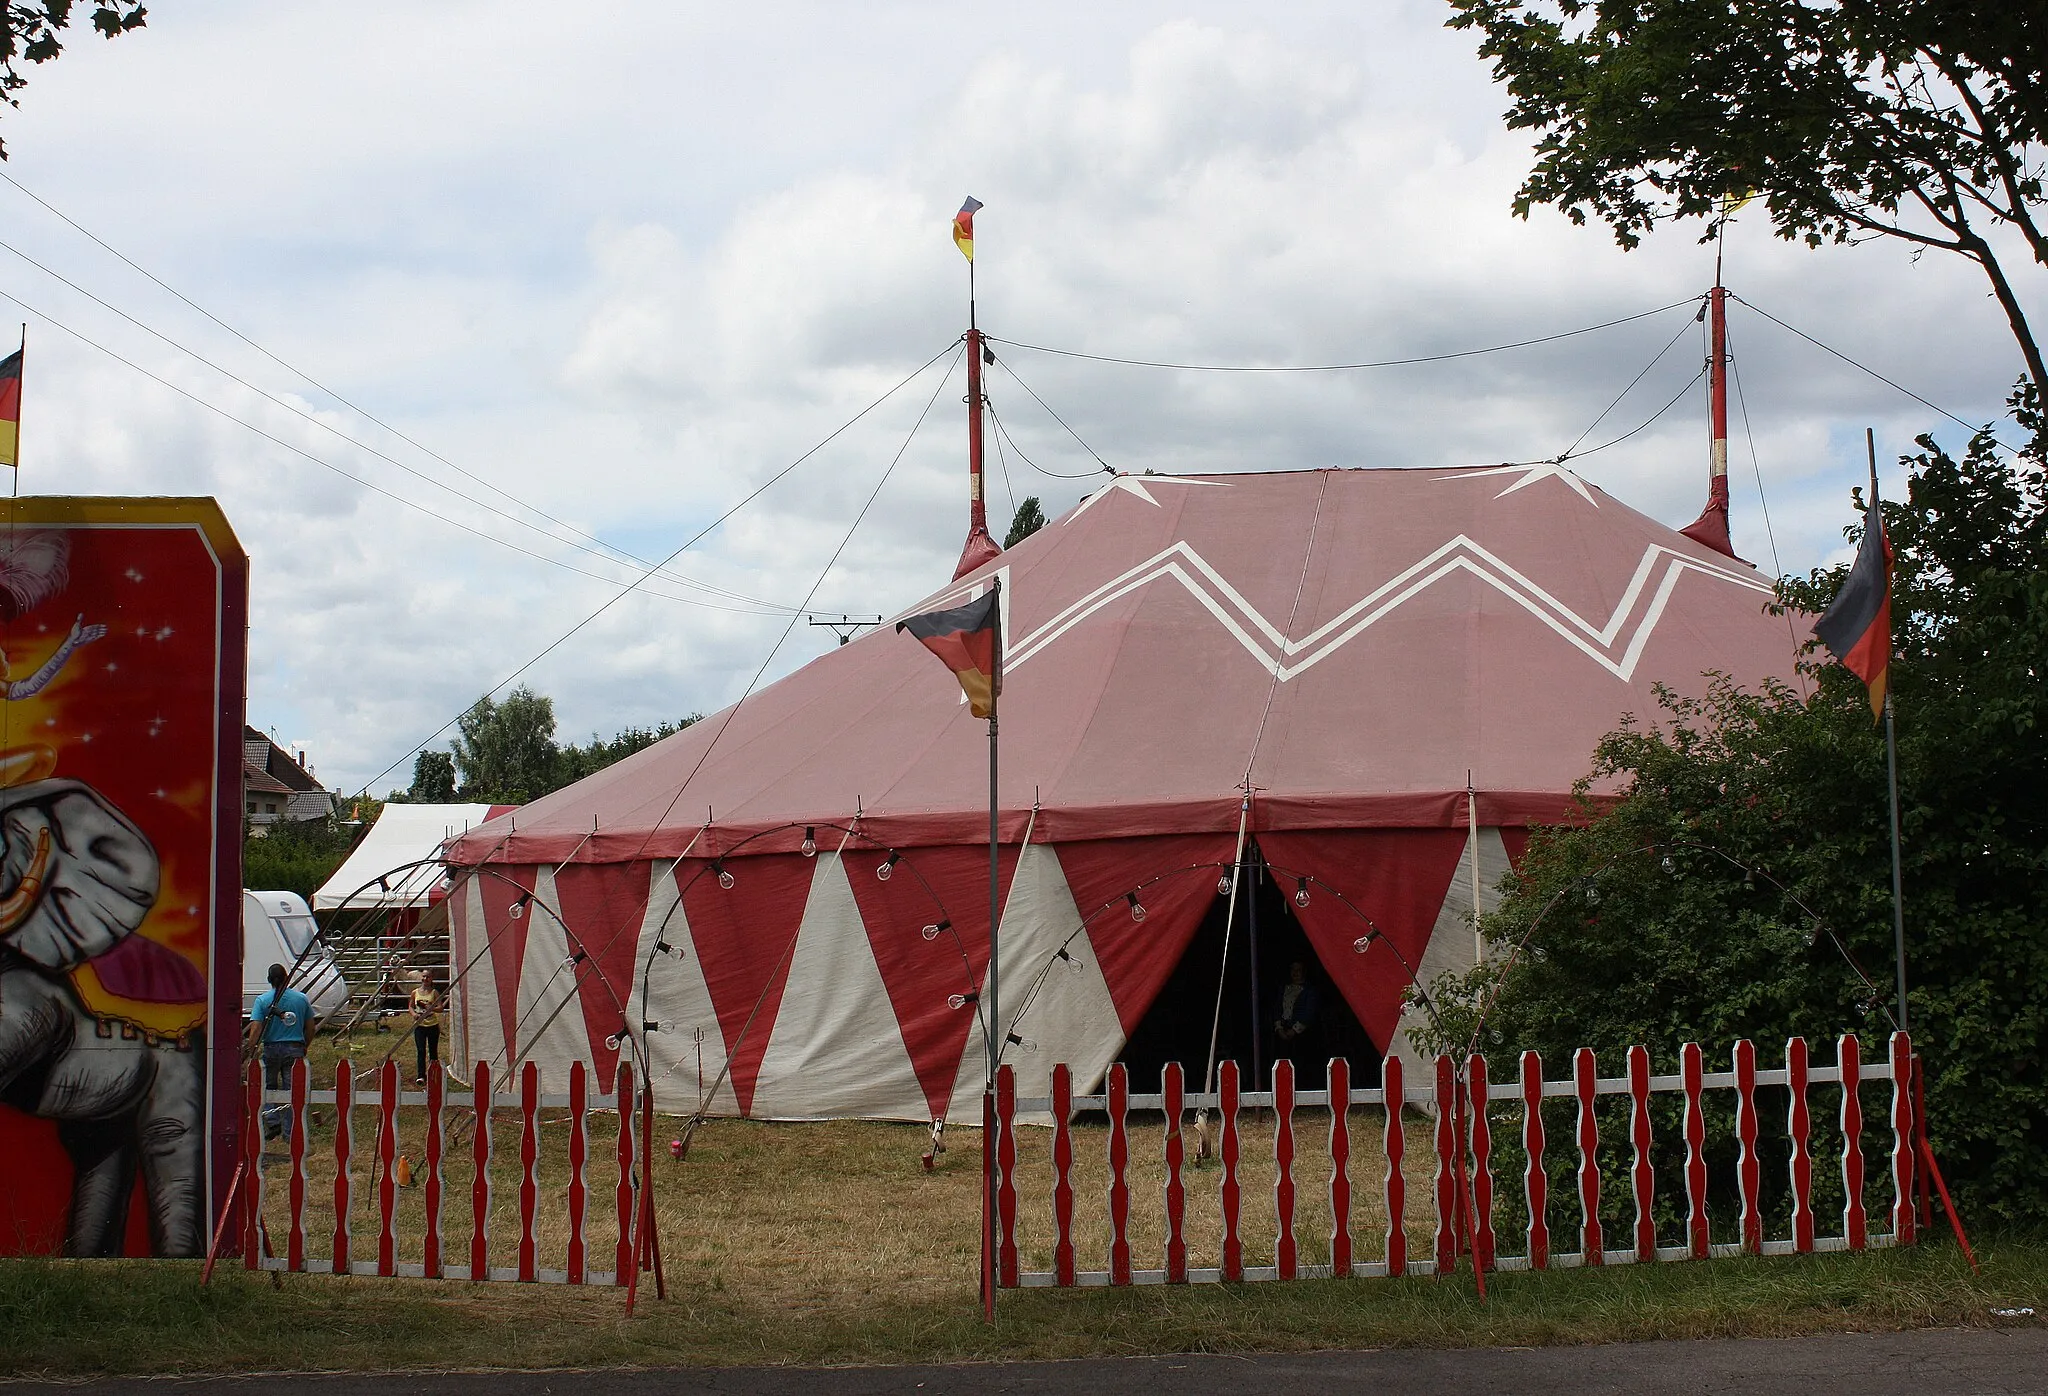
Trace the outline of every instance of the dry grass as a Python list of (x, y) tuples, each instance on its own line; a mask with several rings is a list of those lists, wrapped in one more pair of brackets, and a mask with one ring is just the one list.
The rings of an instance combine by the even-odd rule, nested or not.
[[(980, 1137), (961, 1130), (935, 1172), (920, 1166), (927, 1133), (920, 1127), (852, 1122), (788, 1126), (719, 1120), (700, 1129), (684, 1162), (666, 1156), (674, 1122), (661, 1122), (654, 1181), (670, 1292), (628, 1321), (617, 1289), (255, 1274), (227, 1267), (203, 1290), (193, 1263), (0, 1262), (0, 1372), (11, 1375), (694, 1364), (922, 1362), (1154, 1352), (1582, 1342), (1996, 1322), (1992, 1309), (2048, 1305), (2048, 1248), (2016, 1240), (1984, 1245), (1985, 1274), (1974, 1276), (1945, 1242), (1902, 1251), (1494, 1275), (1482, 1303), (1468, 1274), (1447, 1278), (1005, 1293), (996, 1326), (981, 1324), (976, 1296)], [(1076, 1128), (1076, 1232), (1082, 1269), (1103, 1267), (1107, 1250), (1105, 1130), (1088, 1124)], [(1139, 1268), (1160, 1264), (1163, 1166), (1155, 1116), (1131, 1133), (1132, 1240)], [(1270, 1265), (1275, 1235), (1271, 1123), (1250, 1120), (1242, 1144), (1246, 1263)], [(1352, 1114), (1354, 1234), (1359, 1260), (1382, 1254), (1380, 1119), (1364, 1109)], [(1305, 1264), (1327, 1256), (1326, 1116), (1304, 1110), (1296, 1125), (1303, 1180), (1296, 1221)], [(1021, 1245), (1027, 1268), (1050, 1267), (1050, 1130), (1020, 1134)], [(541, 1150), (541, 1265), (563, 1266), (566, 1122), (550, 1111)], [(611, 1268), (613, 1122), (591, 1116), (591, 1268)], [(511, 1265), (517, 1220), (517, 1121), (506, 1113), (493, 1177), (494, 1264)], [(331, 1250), (332, 1110), (312, 1137), (309, 1255)], [(1188, 1174), (1191, 1264), (1214, 1264), (1219, 1234), (1216, 1168)], [(1409, 1253), (1426, 1256), (1432, 1229), (1420, 1121), (1410, 1122)], [(451, 1153), (446, 1243), (451, 1260), (467, 1264), (469, 1221), (467, 1150)], [(424, 1190), (400, 1190), (399, 1257), (418, 1261)], [(374, 1256), (376, 1188), (359, 1186), (352, 1214), (359, 1259)], [(357, 1110), (358, 1158), (372, 1156), (375, 1108)], [(282, 1172), (273, 1164), (267, 1214), (282, 1240)], [(418, 1144), (421, 1111), (401, 1115), (401, 1148)]]
[[(935, 1171), (920, 1164), (928, 1133), (921, 1127), (853, 1121), (784, 1125), (722, 1120), (700, 1126), (684, 1162), (668, 1157), (680, 1122), (661, 1116), (656, 1127), (655, 1198), (664, 1256), (673, 1271), (793, 1306), (814, 1306), (822, 1295), (940, 1299), (976, 1284), (980, 1203), (980, 1131), (955, 1129)], [(1278, 1236), (1273, 1117), (1248, 1111), (1240, 1128), (1241, 1227), (1247, 1265), (1272, 1265)], [(1163, 1120), (1157, 1113), (1133, 1117), (1129, 1146), (1130, 1237), (1136, 1268), (1161, 1268), (1165, 1245)], [(1301, 1264), (1327, 1263), (1330, 1249), (1327, 1110), (1296, 1113), (1296, 1233)], [(1083, 1122), (1073, 1128), (1074, 1233), (1081, 1270), (1108, 1268), (1108, 1128)], [(1384, 1258), (1384, 1115), (1375, 1107), (1350, 1112), (1354, 1249), (1359, 1262)], [(542, 1112), (536, 1233), (539, 1267), (567, 1267), (570, 1122), (565, 1109)], [(1052, 1268), (1051, 1129), (1025, 1126), (1018, 1135), (1019, 1247), (1025, 1269)], [(587, 1266), (592, 1271), (612, 1270), (616, 1248), (617, 1117), (596, 1112), (587, 1116)], [(469, 1111), (447, 1111), (441, 1247), (450, 1270), (466, 1275), (473, 1227), (473, 1162)], [(489, 1235), (492, 1265), (512, 1266), (520, 1230), (521, 1125), (516, 1111), (499, 1110), (493, 1120)], [(360, 1088), (354, 1112), (350, 1255), (357, 1262), (376, 1258), (380, 1223), (374, 1083)], [(307, 1142), (306, 1255), (316, 1261), (333, 1255), (335, 1111), (317, 1106)], [(1190, 1265), (1219, 1265), (1221, 1241), (1220, 1168), (1213, 1163), (1184, 1170)], [(1408, 1254), (1426, 1258), (1434, 1235), (1433, 1201), (1419, 1163), (1428, 1157), (1427, 1121), (1408, 1120)], [(264, 1215), (274, 1251), (284, 1251), (289, 1227), (288, 1168), (279, 1140), (266, 1153)], [(398, 1260), (420, 1263), (426, 1226), (425, 1188), (396, 1189)], [(399, 1110), (398, 1149), (417, 1163), (423, 1157), (426, 1111), (410, 1105)], [(332, 1067), (321, 1062), (313, 1079), (332, 1085)]]

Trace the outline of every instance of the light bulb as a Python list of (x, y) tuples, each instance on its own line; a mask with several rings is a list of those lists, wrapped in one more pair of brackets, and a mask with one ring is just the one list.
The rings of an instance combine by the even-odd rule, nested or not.
[(939, 922), (925, 925), (921, 931), (922, 938), (928, 942), (935, 941), (941, 933), (950, 928), (950, 922), (945, 919)]
[(1308, 887), (1308, 881), (1305, 877), (1297, 879), (1297, 888), (1292, 898), (1298, 907), (1306, 907), (1310, 902), (1310, 895)]
[(957, 993), (949, 996), (947, 1001), (949, 1009), (958, 1010), (974, 1001), (973, 996)]
[(608, 1050), (617, 1051), (620, 1045), (620, 1037), (616, 1034), (612, 1034), (603, 1039)]
[(1667, 855), (1661, 859), (1661, 866), (1664, 872), (1668, 874), (1675, 874), (1677, 871), (1677, 866), (1675, 860), (1671, 856)]
[(1585, 900), (1590, 905), (1597, 905), (1600, 899), (1600, 895), (1597, 886), (1588, 884), (1585, 894)]
[(1354, 940), (1351, 947), (1354, 953), (1363, 954), (1368, 951), (1375, 937), (1375, 933), (1369, 932)]
[(1137, 898), (1137, 893), (1134, 891), (1127, 894), (1127, 901), (1129, 905), (1132, 922), (1143, 922), (1147, 914), (1146, 910)]
[(509, 910), (509, 918), (515, 920), (523, 918), (525, 903), (524, 899), (514, 901)]
[(1227, 872), (1220, 876), (1217, 885), (1217, 895), (1222, 896), (1230, 896), (1233, 885), (1231, 875)]
[(887, 858), (876, 869), (876, 879), (885, 882), (889, 881), (893, 873), (893, 868), (900, 855), (892, 850)]

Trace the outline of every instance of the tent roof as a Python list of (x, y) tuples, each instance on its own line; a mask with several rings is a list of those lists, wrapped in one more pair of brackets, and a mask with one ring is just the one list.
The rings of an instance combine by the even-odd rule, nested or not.
[[(1256, 829), (1462, 825), (1469, 772), (1488, 826), (1562, 817), (1598, 739), (1626, 714), (1656, 715), (1655, 682), (1697, 694), (1711, 669), (1750, 687), (1769, 677), (1789, 681), (1809, 623), (1767, 615), (1771, 584), (1753, 568), (1705, 548), (1553, 464), (1429, 470), (1371, 469), (1204, 476), (1120, 476), (1074, 510), (910, 611), (956, 605), (1002, 577), (1008, 659), (1001, 706), (1003, 838), (1016, 839), (1037, 805), (1036, 839), (1070, 840), (1236, 827), (1241, 790), (1251, 782)], [(897, 847), (987, 839), (988, 740), (955, 685), (918, 642), (885, 624), (716, 716), (457, 841), (455, 861), (592, 862), (794, 849), (809, 824), (828, 847), (858, 810), (862, 837)]]
[[(313, 909), (362, 909), (403, 906), (424, 906), (441, 875), (438, 866), (416, 866), (434, 858), (443, 843), (517, 807), (476, 803), (435, 805), (390, 803), (335, 873), (314, 893)], [(379, 888), (378, 879), (387, 878), (388, 886)], [(404, 868), (404, 876), (386, 876)]]

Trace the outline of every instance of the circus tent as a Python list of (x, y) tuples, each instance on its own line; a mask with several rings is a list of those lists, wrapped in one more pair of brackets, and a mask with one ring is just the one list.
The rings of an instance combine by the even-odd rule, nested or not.
[[(1378, 1049), (1395, 1046), (1410, 978), (1473, 962), (1470, 905), (1523, 849), (1530, 825), (1565, 818), (1598, 738), (1628, 714), (1655, 717), (1654, 684), (1698, 694), (1712, 670), (1745, 685), (1791, 679), (1807, 623), (1766, 613), (1772, 588), (1754, 569), (1642, 515), (1559, 465), (1434, 470), (1368, 469), (1201, 476), (1118, 476), (1064, 517), (909, 609), (960, 605), (1000, 578), (1007, 652), (999, 790), (1002, 1012), (1000, 1035), (1028, 1093), (1062, 1060), (1089, 1084), (1125, 1049), (1226, 890), (1242, 844), (1261, 860), (1325, 979)], [(987, 734), (947, 675), (914, 640), (884, 625), (676, 736), (452, 842), (458, 1054), (501, 1064), (534, 1059), (551, 1080), (580, 1058), (608, 1080), (630, 1038), (644, 1044), (662, 1108), (775, 1118), (970, 1116), (983, 1079), (978, 994), (989, 950)]]

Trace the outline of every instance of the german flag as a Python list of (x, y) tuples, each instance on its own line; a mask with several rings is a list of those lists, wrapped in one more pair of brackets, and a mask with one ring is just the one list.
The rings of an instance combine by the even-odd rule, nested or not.
[(18, 466), (18, 435), (24, 354), (22, 349), (0, 361), (0, 466)]
[(1835, 600), (1815, 625), (1815, 632), (1841, 664), (1865, 682), (1874, 714), (1882, 719), (1891, 653), (1890, 599), (1892, 575), (1892, 557), (1873, 478), (1870, 505), (1856, 559)]
[(956, 676), (969, 701), (974, 718), (993, 718), (1001, 688), (1001, 632), (999, 591), (993, 587), (984, 596), (959, 607), (914, 616), (896, 623), (897, 632), (908, 631), (942, 661)]
[(952, 235), (956, 245), (967, 259), (972, 263), (974, 255), (974, 242), (973, 219), (976, 212), (984, 206), (980, 201), (970, 196), (965, 199), (961, 208), (952, 221)]

